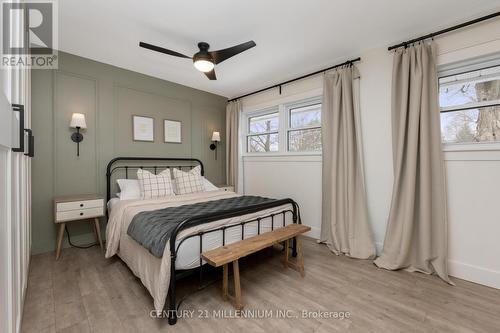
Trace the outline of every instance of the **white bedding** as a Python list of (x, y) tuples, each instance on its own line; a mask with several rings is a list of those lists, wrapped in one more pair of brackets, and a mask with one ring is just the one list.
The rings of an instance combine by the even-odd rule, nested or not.
[[(170, 275), (170, 246), (168, 242), (162, 258), (155, 257), (127, 234), (128, 226), (136, 214), (142, 211), (147, 211), (206, 201), (216, 200), (238, 196), (236, 193), (224, 191), (211, 191), (184, 195), (180, 195), (151, 200), (121, 200), (114, 198), (108, 202), (108, 208), (110, 212), (106, 232), (107, 239), (106, 248), (106, 257), (108, 258), (116, 254), (128, 265), (135, 275), (139, 277), (154, 299), (155, 310), (162, 311), (168, 291)], [(287, 208), (291, 208), (289, 204), (246, 215), (217, 221), (201, 225), (182, 231), (178, 237), (176, 244), (186, 236), (194, 234), (201, 230), (207, 230), (214, 229), (223, 225), (229, 225), (282, 211)], [(192, 237), (182, 243), (178, 251), (176, 266), (178, 270), (193, 268), (199, 266), (199, 237)], [(203, 251), (222, 246), (222, 232), (219, 231), (203, 235)], [(227, 244), (241, 240), (241, 226), (235, 226), (226, 229), (225, 239)], [(246, 224), (244, 234), (246, 239), (257, 234), (257, 222)], [(271, 230), (271, 218), (261, 220), (261, 233)], [(274, 228), (280, 228), (283, 224), (282, 215), (274, 217)], [(293, 223), (291, 214), (286, 214), (285, 224)]]
[(119, 202), (120, 202), (120, 198), (114, 197), (116, 198), (112, 198), (108, 201), (107, 206), (108, 211), (110, 214), (116, 204)]

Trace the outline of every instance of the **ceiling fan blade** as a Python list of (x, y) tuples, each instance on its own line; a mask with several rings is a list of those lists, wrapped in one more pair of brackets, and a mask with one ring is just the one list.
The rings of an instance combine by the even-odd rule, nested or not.
[(178, 57), (191, 59), (191, 57), (189, 57), (180, 53), (170, 50), (157, 46), (143, 42), (140, 42), (139, 45), (141, 47), (152, 50), (158, 52)]
[(249, 41), (235, 46), (220, 50), (209, 52), (211, 55), (213, 59), (215, 64), (218, 64), (225, 60), (249, 49), (257, 45), (254, 41)]
[(211, 80), (217, 80), (214, 68), (213, 70), (212, 70), (209, 72), (208, 72), (203, 73)]

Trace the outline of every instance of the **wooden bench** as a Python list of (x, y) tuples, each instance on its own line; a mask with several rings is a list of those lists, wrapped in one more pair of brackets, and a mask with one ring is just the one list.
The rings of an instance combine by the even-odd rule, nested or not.
[[(240, 280), (238, 259), (266, 248), (282, 242), (285, 243), (283, 263), (285, 268), (291, 267), (296, 270), (304, 277), (305, 275), (302, 250), (300, 240), (297, 236), (302, 234), (311, 230), (309, 226), (298, 224), (291, 224), (284, 227), (249, 238), (211, 250), (202, 253), (201, 255), (204, 260), (213, 266), (218, 267), (223, 266), (223, 299), (230, 302), (238, 310), (242, 309)], [(234, 288), (234, 296), (229, 294), (228, 289), (228, 264), (233, 262)], [(289, 261), (289, 242), (291, 238), (296, 238), (296, 243), (297, 257), (296, 262)]]

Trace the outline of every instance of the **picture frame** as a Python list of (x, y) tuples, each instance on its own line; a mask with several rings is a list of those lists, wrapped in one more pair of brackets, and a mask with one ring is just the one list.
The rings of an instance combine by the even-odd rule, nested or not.
[(164, 119), (164, 142), (167, 143), (182, 143), (182, 122), (177, 120)]
[(154, 118), (145, 116), (134, 115), (132, 116), (133, 122), (132, 120), (133, 134), (133, 141), (144, 142), (154, 142)]

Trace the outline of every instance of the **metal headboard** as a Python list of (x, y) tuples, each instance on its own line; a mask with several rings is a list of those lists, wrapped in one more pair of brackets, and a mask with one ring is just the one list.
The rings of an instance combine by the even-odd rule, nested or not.
[(106, 189), (107, 193), (107, 201), (111, 200), (112, 190), (112, 178), (113, 174), (120, 172), (125, 179), (129, 179), (129, 176), (134, 175), (137, 169), (144, 169), (149, 170), (156, 174), (168, 168), (191, 169), (199, 165), (201, 166), (201, 175), (204, 176), (204, 165), (199, 159), (193, 158), (173, 158), (151, 157), (116, 157), (108, 163), (106, 171), (106, 181), (107, 185)]

